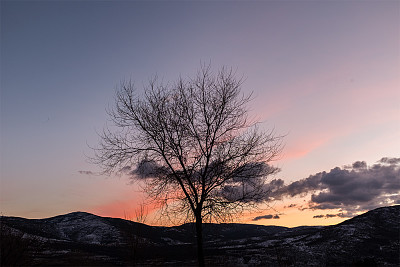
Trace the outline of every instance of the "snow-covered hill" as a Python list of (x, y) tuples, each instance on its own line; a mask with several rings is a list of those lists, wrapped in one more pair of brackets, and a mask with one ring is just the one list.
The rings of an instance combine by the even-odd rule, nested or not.
[[(206, 258), (211, 265), (230, 266), (323, 266), (370, 265), (399, 266), (400, 248), (400, 205), (376, 209), (334, 226), (309, 226), (292, 228), (243, 224), (205, 224), (204, 229)], [(120, 219), (103, 217), (83, 212), (76, 212), (45, 219), (28, 219), (13, 217), (1, 217), (2, 242), (2, 265), (11, 259), (17, 262), (13, 265), (18, 265), (18, 248), (25, 246), (19, 259), (24, 259), (25, 263), (44, 265), (123, 265), (135, 263), (145, 265), (190, 265), (195, 264), (194, 224), (189, 224), (173, 227), (155, 227)], [(10, 259), (5, 258), (8, 254)]]

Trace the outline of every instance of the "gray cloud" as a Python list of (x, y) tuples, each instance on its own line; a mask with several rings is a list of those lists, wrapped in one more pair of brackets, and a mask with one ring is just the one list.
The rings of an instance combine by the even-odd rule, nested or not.
[(324, 219), (336, 217), (347, 218), (352, 217), (356, 214), (345, 213), (341, 212), (342, 213), (333, 214), (317, 215), (313, 216), (313, 218), (326, 218)]
[(88, 175), (92, 175), (96, 174), (91, 171), (82, 170), (77, 172), (81, 173), (79, 174)]
[[(254, 166), (249, 165), (247, 170), (241, 173), (240, 180), (244, 182), (240, 187), (235, 184), (228, 184), (219, 192), (228, 199), (233, 198), (243, 192), (243, 186), (247, 189), (254, 193), (265, 192), (258, 201), (271, 201), (280, 200), (287, 197), (305, 196), (311, 194), (311, 201), (305, 206), (301, 206), (302, 210), (307, 209), (319, 210), (334, 209), (339, 209), (339, 213), (334, 215), (340, 217), (349, 217), (360, 211), (370, 210), (381, 206), (385, 206), (395, 204), (400, 204), (400, 158), (394, 158), (384, 157), (369, 167), (365, 161), (357, 161), (350, 165), (342, 167), (336, 167), (327, 172), (321, 172), (300, 180), (286, 185), (282, 179), (273, 179), (268, 184), (259, 183), (257, 175), (254, 179), (247, 179), (248, 169), (254, 170)], [(167, 169), (150, 160), (144, 160), (138, 164), (135, 169), (127, 167), (120, 171), (133, 176), (144, 179), (168, 174)], [(267, 219), (271, 219), (269, 215), (255, 217), (253, 220)], [(256, 170), (256, 174), (262, 173), (266, 170), (263, 165)], [(279, 169), (272, 169), (268, 172), (273, 173), (279, 171)], [(323, 218), (333, 217), (333, 215), (326, 214)], [(82, 171), (82, 173), (89, 174), (89, 172)]]
[(347, 166), (343, 168), (336, 167), (328, 172), (323, 172), (312, 175), (307, 178), (294, 182), (288, 185), (282, 185), (271, 192), (270, 199), (281, 199), (285, 197), (303, 196), (307, 194), (311, 193), (311, 200), (309, 204), (309, 208), (322, 210), (327, 209), (339, 209), (343, 212), (334, 216), (347, 217), (358, 211), (369, 210), (377, 207), (382, 206), (400, 203), (400, 158), (392, 158), (384, 157), (375, 164), (369, 167), (365, 161), (356, 161), (351, 166)]
[(279, 215), (275, 214), (277, 215), (273, 215), (269, 214), (269, 215), (258, 216), (252, 219), (252, 221), (256, 221), (264, 219), (280, 219)]
[(154, 178), (161, 175), (165, 175), (169, 174), (168, 170), (164, 167), (160, 165), (156, 162), (153, 160), (149, 160), (145, 159), (140, 162), (137, 165), (134, 169), (129, 166), (126, 166), (121, 169), (120, 168), (120, 172), (128, 175), (135, 178), (142, 179)]
[(157, 175), (162, 167), (161, 167), (154, 161), (148, 160), (150, 161), (144, 160), (138, 164), (136, 169), (132, 171), (131, 170), (131, 174), (136, 175), (141, 178), (149, 178), (157, 176)]
[[(222, 179), (225, 177), (233, 177), (227, 180), (218, 188), (212, 193), (226, 199), (228, 201), (247, 203), (251, 202), (255, 203), (264, 201), (268, 191), (276, 190), (284, 184), (284, 180), (275, 180), (266, 186), (264, 177), (280, 171), (280, 169), (269, 165), (263, 162), (250, 162), (239, 167), (233, 168), (228, 166), (223, 162), (219, 161), (215, 161), (209, 164), (207, 180), (210, 177), (218, 177)], [(158, 164), (155, 160), (149, 159), (142, 159), (135, 167), (127, 166), (120, 169), (119, 172), (130, 176), (133, 180), (138, 179), (148, 179), (160, 177), (171, 177), (176, 174), (184, 176), (183, 170), (179, 170), (172, 173), (168, 168)], [(196, 180), (202, 176), (203, 169), (192, 172), (190, 178)]]
[(326, 214), (325, 217), (328, 218), (337, 217), (337, 214)]
[(364, 161), (357, 161), (353, 163), (352, 166), (354, 169), (365, 168), (367, 167), (367, 163)]
[(383, 158), (377, 162), (384, 163), (394, 165), (396, 165), (400, 163), (400, 158), (393, 158), (385, 157)]

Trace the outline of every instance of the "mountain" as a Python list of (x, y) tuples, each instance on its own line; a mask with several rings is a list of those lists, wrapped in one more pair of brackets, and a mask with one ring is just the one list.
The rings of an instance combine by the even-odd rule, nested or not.
[[(126, 265), (196, 265), (195, 256), (194, 224), (190, 223), (172, 227), (156, 227), (116, 218), (102, 217), (83, 212), (75, 212), (46, 219), (27, 219), (15, 217), (1, 217), (1, 266), (12, 265), (103, 265), (113, 266)], [(379, 266), (399, 266), (400, 248), (400, 205), (379, 208), (332, 226), (307, 226), (291, 228), (275, 226), (265, 226), (246, 224), (204, 224), (204, 231), (206, 262), (213, 266)]]

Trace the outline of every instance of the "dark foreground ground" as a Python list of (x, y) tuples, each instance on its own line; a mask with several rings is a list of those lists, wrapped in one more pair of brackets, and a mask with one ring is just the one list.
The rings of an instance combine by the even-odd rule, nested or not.
[[(194, 224), (186, 224), (175, 227), (154, 227), (120, 219), (100, 217), (89, 213), (76, 212), (46, 219), (34, 220), (12, 217), (1, 217), (1, 266), (169, 266), (189, 266), (196, 265), (196, 250), (193, 236)], [(337, 225), (292, 228), (243, 224), (206, 224), (204, 229), (206, 262), (208, 266), (400, 266), (400, 205), (373, 210)]]

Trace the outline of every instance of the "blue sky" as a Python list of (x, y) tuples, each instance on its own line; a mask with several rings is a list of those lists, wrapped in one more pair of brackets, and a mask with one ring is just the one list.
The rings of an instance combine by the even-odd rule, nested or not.
[[(290, 183), (317, 173), (361, 161), (372, 165), (384, 157), (399, 157), (400, 111), (400, 51), (400, 7), (398, 1), (257, 1), (253, 2), (231, 1), (206, 2), (190, 1), (1, 1), (1, 209), (2, 214), (38, 218), (79, 210), (89, 211), (108, 216), (123, 216), (124, 211), (133, 209), (143, 196), (126, 178), (85, 175), (82, 171), (95, 172), (99, 169), (86, 161), (92, 152), (89, 146), (95, 146), (99, 140), (95, 131), (100, 131), (108, 120), (105, 109), (112, 104), (115, 88), (121, 80), (131, 78), (140, 89), (155, 74), (166, 81), (173, 81), (180, 75), (187, 77), (193, 75), (203, 62), (210, 62), (214, 70), (224, 65), (237, 69), (237, 74), (245, 76), (244, 93), (255, 92), (250, 113), (264, 122), (263, 126), (267, 128), (275, 127), (277, 133), (286, 134), (284, 151), (280, 160), (274, 163), (283, 170), (275, 177)], [(273, 204), (290, 218), (304, 214), (298, 210), (284, 210), (295, 200), (285, 199)], [(275, 222), (290, 225), (281, 215)], [(297, 223), (322, 223), (316, 220), (303, 221)], [(315, 211), (308, 211), (310, 219)]]

